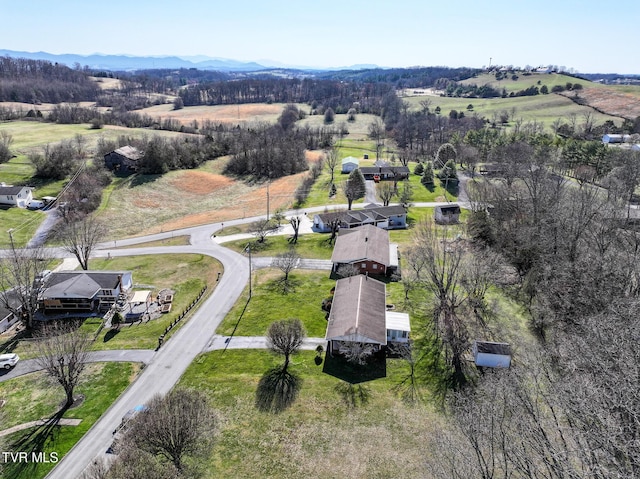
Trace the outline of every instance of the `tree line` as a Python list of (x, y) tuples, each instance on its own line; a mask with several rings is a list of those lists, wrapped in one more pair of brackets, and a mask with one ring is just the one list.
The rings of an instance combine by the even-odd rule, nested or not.
[(97, 98), (99, 91), (99, 86), (82, 71), (72, 69), (60, 64), (53, 64), (49, 61), (7, 57), (0, 57), (0, 101), (10, 101), (37, 104), (44, 102), (49, 103), (55, 103), (73, 101), (93, 101)]
[[(426, 369), (450, 380), (444, 403), (448, 416), (440, 434), (434, 437), (427, 467), (435, 478), (489, 478), (493, 477), (554, 478), (599, 478), (636, 477), (640, 471), (640, 447), (637, 439), (640, 428), (640, 403), (634, 398), (640, 386), (638, 371), (640, 328), (639, 245), (635, 218), (628, 202), (640, 180), (640, 153), (618, 154), (602, 181), (606, 189), (584, 182), (570, 181), (557, 173), (561, 160), (552, 145), (516, 142), (498, 147), (489, 154), (503, 157), (500, 178), (476, 182), (469, 190), (473, 207), (467, 225), (471, 245), (456, 241), (426, 225), (419, 228), (419, 242), (405, 255), (408, 286), (417, 281), (433, 292), (432, 312), (420, 350), (436, 349), (435, 360)], [(474, 336), (510, 341), (516, 353), (511, 369), (477, 375), (462, 358)], [(523, 307), (535, 340), (529, 341), (512, 331), (513, 320), (503, 317), (501, 326), (495, 319), (506, 314), (487, 300), (486, 291), (496, 286)]]

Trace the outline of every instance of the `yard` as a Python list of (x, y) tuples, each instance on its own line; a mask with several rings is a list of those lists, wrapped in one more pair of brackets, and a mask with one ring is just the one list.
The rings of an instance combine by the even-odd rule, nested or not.
[[(139, 364), (123, 363), (96, 363), (88, 365), (76, 391), (76, 395), (85, 395), (85, 400), (80, 406), (66, 411), (63, 418), (77, 418), (83, 421), (77, 426), (59, 426), (51, 430), (44, 426), (19, 431), (3, 438), (3, 451), (29, 451), (50, 453), (56, 452), (60, 458), (69, 451), (136, 377), (140, 369)], [(52, 385), (43, 373), (37, 372), (0, 383), (0, 397), (6, 401), (3, 411), (2, 429), (24, 423), (54, 416), (59, 410), (60, 403), (64, 401), (64, 394), (57, 384)], [(35, 479), (44, 477), (53, 467), (54, 463), (17, 463), (3, 464), (3, 477), (14, 479)]]
[(252, 296), (249, 302), (248, 285), (239, 299), (217, 330), (217, 334), (243, 336), (264, 336), (269, 324), (274, 321), (291, 318), (296, 318), (302, 321), (309, 337), (324, 337), (326, 329), (325, 313), (321, 308), (321, 300), (330, 295), (330, 290), (334, 287), (335, 281), (329, 278), (329, 271), (294, 270), (289, 276), (293, 290), (286, 294), (282, 293), (282, 286), (280, 281), (283, 275), (280, 270), (269, 268), (254, 271), (252, 281)]
[(267, 371), (283, 362), (266, 351), (229, 350), (216, 351), (199, 356), (182, 377), (178, 387), (196, 388), (205, 391), (220, 414), (220, 430), (207, 469), (207, 476), (256, 478), (333, 477), (350, 478), (373, 477), (413, 478), (425, 476), (424, 460), (430, 436), (437, 433), (438, 413), (431, 403), (410, 405), (401, 400), (398, 386), (409, 370), (403, 360), (386, 360), (386, 376), (369, 382), (352, 385), (324, 372), (325, 362), (317, 362), (315, 352), (303, 352), (293, 357), (289, 370), (301, 380), (301, 386), (291, 407), (278, 414), (259, 412), (255, 406), (258, 383)]

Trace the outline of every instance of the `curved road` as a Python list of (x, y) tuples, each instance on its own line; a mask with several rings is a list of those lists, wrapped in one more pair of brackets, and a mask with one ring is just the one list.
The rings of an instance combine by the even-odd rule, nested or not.
[[(112, 431), (127, 411), (139, 404), (147, 402), (154, 394), (166, 394), (178, 381), (189, 365), (200, 352), (221, 348), (262, 347), (263, 338), (233, 338), (229, 341), (215, 334), (216, 329), (239, 297), (249, 279), (249, 266), (248, 259), (215, 243), (211, 236), (222, 227), (222, 222), (204, 225), (100, 244), (93, 256), (97, 257), (184, 253), (199, 253), (213, 257), (220, 261), (224, 268), (224, 273), (213, 292), (197, 309), (193, 315), (152, 358), (135, 382), (124, 392), (46, 477), (53, 479), (68, 479), (80, 477), (95, 459), (106, 456), (106, 452), (112, 441)], [(129, 246), (182, 235), (190, 235), (190, 245), (112, 249), (116, 247)], [(284, 212), (288, 216), (323, 212), (327, 209), (323, 206)], [(225, 226), (230, 226), (250, 223), (266, 217), (262, 215), (256, 217), (225, 221)], [(419, 207), (431, 207), (447, 203), (415, 203)], [(306, 347), (313, 348), (319, 343), (313, 343), (319, 338), (312, 338)], [(333, 205), (332, 209), (346, 209), (346, 205)], [(326, 264), (318, 263), (316, 267), (324, 269)], [(66, 256), (58, 250), (58, 256)], [(255, 260), (262, 263), (267, 260)]]

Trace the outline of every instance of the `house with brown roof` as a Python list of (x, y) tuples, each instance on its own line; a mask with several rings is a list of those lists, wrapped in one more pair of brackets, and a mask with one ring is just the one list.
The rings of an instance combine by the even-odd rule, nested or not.
[(336, 286), (327, 325), (326, 337), (329, 352), (339, 352), (342, 347), (346, 347), (345, 343), (356, 342), (374, 345), (376, 349), (386, 346), (387, 342), (385, 313), (386, 287), (384, 283), (363, 275), (357, 275), (338, 280)]
[(365, 275), (357, 275), (337, 280), (328, 320), (327, 329), (325, 337), (328, 342), (328, 352), (333, 353), (338, 353), (349, 347), (349, 343), (355, 342), (372, 345), (376, 351), (394, 342), (408, 342), (410, 330), (409, 316), (404, 313), (394, 313), (386, 310), (386, 284)]
[(336, 240), (332, 255), (333, 271), (335, 272), (343, 265), (354, 265), (360, 274), (390, 275), (398, 270), (398, 245), (390, 243), (388, 231), (371, 225), (365, 225), (356, 228), (341, 230)]
[(0, 186), (0, 204), (15, 206), (22, 208), (26, 208), (33, 199), (32, 192), (32, 188), (27, 186), (13, 186), (2, 183)]
[(357, 227), (368, 224), (372, 225), (385, 229), (405, 229), (407, 225), (406, 221), (407, 211), (405, 207), (400, 205), (392, 206), (380, 207), (375, 206), (368, 206), (363, 209), (353, 210), (345, 210), (314, 215), (312, 229), (315, 232), (331, 232), (331, 224), (334, 220), (338, 220), (340, 229), (348, 229)]
[(140, 165), (140, 161), (144, 155), (137, 148), (127, 145), (113, 151), (104, 155), (105, 166), (109, 169), (125, 171), (137, 171)]

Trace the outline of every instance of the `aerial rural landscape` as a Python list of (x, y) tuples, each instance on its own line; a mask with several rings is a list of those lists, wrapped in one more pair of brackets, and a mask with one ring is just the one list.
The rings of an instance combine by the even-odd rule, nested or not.
[[(460, 478), (604, 479), (640, 477), (640, 73), (636, 64), (584, 63), (597, 56), (577, 50), (542, 62), (532, 48), (515, 52), (502, 45), (474, 62), (476, 48), (451, 46), (459, 60), (417, 55), (413, 47), (386, 57), (377, 39), (358, 56), (335, 50), (335, 57), (321, 53), (335, 47), (302, 42), (317, 59), (293, 45), (277, 61), (255, 60), (279, 52), (268, 48), (274, 25), (244, 54), (240, 39), (224, 60), (184, 46), (193, 39), (181, 11), (175, 19), (187, 57), (159, 38), (162, 55), (120, 43), (92, 47), (62, 35), (47, 51), (47, 43), (3, 42), (0, 60), (0, 477), (9, 479), (266, 478)], [(297, 33), (304, 15), (297, 11), (285, 19)], [(345, 16), (370, 15), (345, 7)], [(114, 53), (91, 55), (95, 47)], [(27, 13), (11, 6), (16, 19)]]

